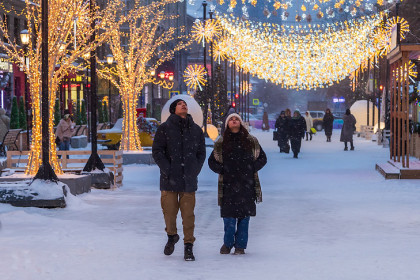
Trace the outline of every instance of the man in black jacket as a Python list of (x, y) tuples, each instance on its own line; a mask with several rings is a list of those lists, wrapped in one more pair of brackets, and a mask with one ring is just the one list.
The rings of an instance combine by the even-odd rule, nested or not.
[(196, 124), (188, 113), (188, 108), (186, 102), (181, 99), (176, 99), (170, 106), (169, 110), (171, 114), (166, 122), (162, 123), (157, 130), (152, 147), (152, 154), (155, 161), (160, 169), (160, 178), (161, 204), (164, 216), (168, 238), (164, 251), (165, 256), (173, 253), (175, 244), (179, 239), (179, 235), (177, 234), (176, 221), (178, 211), (181, 210), (181, 214), (183, 222), (184, 244), (184, 260), (195, 260), (192, 248), (195, 240), (194, 233), (194, 222), (195, 192), (197, 189), (197, 178), (206, 157), (204, 135), (200, 127)]

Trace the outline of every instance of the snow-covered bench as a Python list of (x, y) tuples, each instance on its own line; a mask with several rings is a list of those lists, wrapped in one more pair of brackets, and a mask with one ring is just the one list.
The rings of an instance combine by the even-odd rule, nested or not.
[[(68, 151), (57, 151), (57, 155), (62, 156), (58, 160), (64, 172), (71, 173), (80, 173), (83, 169), (87, 162), (91, 153), (91, 150), (72, 150)], [(117, 187), (122, 185), (123, 175), (123, 152), (118, 150), (98, 150), (97, 152), (105, 166), (107, 168), (114, 174), (114, 186)], [(24, 172), (28, 163), (28, 151), (7, 151), (7, 168), (2, 170), (2, 174), (18, 172)]]

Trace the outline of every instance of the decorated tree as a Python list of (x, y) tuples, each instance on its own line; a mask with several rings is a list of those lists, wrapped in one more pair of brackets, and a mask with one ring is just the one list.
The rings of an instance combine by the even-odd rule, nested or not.
[(82, 121), (80, 121), (82, 125), (83, 125), (87, 124), (87, 115), (86, 106), (86, 102), (83, 98), (82, 100), (81, 106), (80, 119)]
[(97, 103), (98, 103), (97, 105), (98, 117), (98, 121), (99, 123), (103, 123), (104, 122), (103, 115), (103, 102), (100, 100), (98, 100)]
[(108, 123), (109, 121), (109, 110), (107, 104), (109, 103), (105, 102), (103, 104), (103, 122)]
[(80, 99), (77, 99), (76, 110), (75, 114), (76, 116), (76, 125), (79, 125), (83, 124), (81, 122), (81, 114)]
[(19, 102), (19, 128), (20, 128), (24, 130), (28, 129), (27, 128), (26, 121), (26, 116), (24, 104), (24, 100), (22, 96), (21, 95)]
[(61, 117), (60, 106), (60, 102), (58, 98), (56, 98), (54, 108), (54, 126), (57, 126), (60, 121)]
[(218, 121), (222, 121), (225, 113), (227, 110), (228, 105), (227, 90), (227, 82), (224, 76), (225, 76), (224, 72), (220, 64), (216, 64), (215, 68), (213, 80), (213, 88), (212, 90), (213, 94), (213, 98), (211, 104), (212, 120), (213, 122)]
[(12, 100), (11, 114), (10, 123), (10, 129), (18, 129), (19, 127), (19, 111), (17, 101), (16, 95)]
[[(49, 28), (48, 43), (49, 63), (48, 67), (49, 111), (49, 133), (50, 139), (54, 139), (53, 124), (54, 103), (59, 84), (65, 76), (74, 71), (80, 71), (84, 69), (84, 64), (77, 62), (106, 40), (108, 36), (108, 27), (110, 11), (114, 12), (120, 8), (120, 0), (110, 0), (105, 8), (96, 6), (91, 12), (89, 5), (91, 1), (81, 0), (49, 0), (48, 24)], [(42, 161), (41, 151), (42, 143), (42, 135), (41, 126), (42, 122), (41, 105), (41, 54), (42, 48), (41, 25), (42, 21), (41, 6), (41, 0), (25, 1), (26, 5), (24, 12), (28, 26), (28, 31), (30, 38), (26, 55), (29, 59), (29, 66), (23, 59), (23, 49), (9, 35), (10, 27), (6, 21), (0, 21), (0, 35), (5, 39), (0, 41), (0, 48), (8, 55), (10, 59), (24, 69), (29, 81), (32, 105), (33, 124), (32, 131), (32, 140), (26, 173), (32, 175), (36, 174)], [(57, 160), (55, 141), (50, 141), (49, 153), (50, 163), (56, 174), (61, 174), (62, 170)], [(90, 40), (94, 31), (96, 31), (96, 40)], [(96, 23), (92, 29), (92, 22)]]
[[(176, 16), (166, 16), (165, 12), (167, 5), (178, 2), (175, 0), (168, 0), (154, 1), (150, 4), (145, 5), (137, 0), (133, 2), (133, 7), (126, 14), (122, 14), (117, 11), (114, 14), (114, 19), (111, 24), (111, 35), (108, 42), (113, 55), (116, 67), (100, 67), (98, 72), (99, 76), (112, 82), (119, 90), (121, 98), (124, 117), (120, 150), (141, 150), (141, 145), (136, 122), (136, 108), (138, 96), (143, 88), (144, 84), (150, 82), (149, 74), (151, 69), (155, 69), (165, 61), (170, 60), (176, 52), (190, 44), (190, 40), (185, 40), (185, 37), (177, 37), (177, 28), (173, 25), (165, 30), (161, 31), (161, 26), (165, 20), (173, 20)], [(184, 29), (180, 27), (180, 34), (185, 33)], [(173, 43), (171, 47), (166, 46), (169, 42)]]

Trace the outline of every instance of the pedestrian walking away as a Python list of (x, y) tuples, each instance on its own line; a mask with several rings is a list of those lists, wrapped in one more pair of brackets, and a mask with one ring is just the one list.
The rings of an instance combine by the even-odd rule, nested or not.
[(195, 218), (194, 212), (195, 204), (195, 193), (197, 189), (197, 177), (200, 172), (206, 157), (204, 134), (199, 126), (195, 124), (192, 118), (188, 113), (188, 107), (185, 101), (180, 98), (171, 103), (169, 110), (171, 114), (166, 121), (159, 126), (156, 132), (152, 148), (152, 156), (160, 170), (161, 205), (166, 226), (165, 229), (168, 239), (164, 249), (164, 255), (171, 255), (174, 251), (175, 245), (179, 240), (176, 224), (178, 211), (180, 210), (182, 219), (184, 238), (184, 259), (187, 261), (194, 261), (195, 257), (193, 253)]
[(300, 153), (301, 144), (301, 140), (304, 138), (306, 130), (306, 122), (304, 118), (300, 114), (299, 110), (295, 110), (292, 119), (291, 117), (290, 131), (290, 135), (291, 147), (293, 152), (293, 156), (294, 158), (298, 158), (298, 154)]
[(286, 116), (285, 111), (281, 111), (280, 115), (279, 116), (276, 121), (275, 126), (277, 133), (277, 137), (278, 145), (280, 149), (280, 153), (289, 153), (290, 149), (289, 142), (288, 144), (289, 130), (289, 120)]
[(351, 114), (350, 109), (347, 109), (345, 114), (343, 118), (343, 126), (341, 132), (340, 141), (345, 143), (344, 151), (348, 151), (348, 144), (346, 143), (350, 142), (350, 150), (354, 150), (353, 137), (354, 131), (356, 130), (355, 123), (356, 125), (356, 121), (355, 116)]
[(325, 114), (323, 118), (323, 123), (325, 134), (327, 138), (327, 142), (331, 142), (331, 139), (333, 127), (334, 117), (329, 108), (327, 108), (325, 112)]
[(311, 129), (313, 126), (313, 119), (310, 114), (309, 111), (306, 111), (304, 118), (306, 123), (306, 130), (305, 135), (306, 133), (306, 141), (308, 141), (308, 137), (311, 139), (309, 139), (311, 142), (312, 138), (312, 134)]
[(227, 120), (225, 133), (214, 143), (214, 149), (209, 157), (208, 162), (210, 169), (219, 175), (218, 184), (218, 204), (220, 208), (224, 224), (224, 241), (220, 251), (221, 254), (229, 254), (232, 248), (235, 248), (234, 254), (244, 254), (248, 243), (248, 233), (250, 217), (256, 215), (256, 203), (262, 202), (262, 196), (261, 187), (257, 172), (266, 164), (267, 160), (266, 156), (258, 141), (254, 136), (250, 135), (244, 126), (241, 117), (237, 114), (231, 114)]

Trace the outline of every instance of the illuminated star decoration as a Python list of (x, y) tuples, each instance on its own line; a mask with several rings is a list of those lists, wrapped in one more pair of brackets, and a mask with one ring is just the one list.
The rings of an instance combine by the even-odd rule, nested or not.
[(222, 28), (218, 20), (214, 19), (207, 19), (204, 25), (202, 21), (198, 20), (195, 21), (191, 32), (193, 40), (194, 40), (199, 43), (203, 43), (203, 47), (205, 43), (205, 42), (209, 42), (215, 39), (216, 39), (220, 38), (222, 30)]
[(184, 81), (187, 85), (190, 88), (196, 90), (198, 86), (199, 87), (201, 91), (202, 90), (201, 86), (205, 84), (206, 81), (205, 76), (206, 72), (205, 68), (201, 65), (193, 64), (195, 65), (190, 65), (185, 69), (183, 77), (185, 78)]

